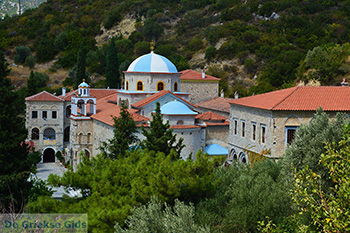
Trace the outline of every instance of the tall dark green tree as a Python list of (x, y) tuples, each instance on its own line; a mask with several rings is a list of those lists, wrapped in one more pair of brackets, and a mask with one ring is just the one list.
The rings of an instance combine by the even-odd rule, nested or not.
[(169, 122), (164, 123), (163, 120), (160, 109), (160, 105), (161, 104), (157, 103), (155, 113), (153, 114), (153, 118), (150, 124), (150, 128), (148, 129), (143, 128), (142, 131), (146, 139), (141, 143), (142, 147), (149, 150), (158, 152), (162, 152), (166, 154), (169, 154), (171, 150), (175, 150), (179, 159), (181, 151), (185, 146), (183, 144), (183, 138), (180, 138), (177, 142), (176, 136), (170, 128)]
[(114, 88), (119, 88), (121, 87), (121, 83), (119, 69), (118, 53), (115, 45), (115, 41), (113, 40), (112, 39), (107, 48), (106, 55), (106, 62), (105, 71), (106, 83), (107, 87)]
[(30, 75), (28, 79), (27, 88), (27, 96), (33, 95), (37, 93), (41, 90), (47, 86), (47, 83), (49, 79), (48, 75), (42, 73), (36, 72), (31, 71)]
[(125, 155), (126, 151), (128, 150), (130, 146), (138, 141), (136, 134), (136, 122), (132, 119), (131, 115), (128, 111), (126, 105), (122, 104), (119, 118), (114, 118), (114, 134), (113, 138), (103, 143), (101, 149), (106, 156), (110, 158), (115, 159), (119, 158)]
[(6, 78), (9, 71), (5, 58), (2, 52), (0, 51), (0, 119), (0, 212), (4, 211), (6, 212), (21, 211), (23, 205), (27, 202), (33, 183), (28, 180), (30, 173), (35, 171), (35, 164), (40, 161), (40, 157), (37, 154), (29, 153), (29, 148), (24, 142), (26, 138), (27, 134), (24, 123), (22, 109), (18, 107), (19, 99), (12, 86), (10, 80)]
[(86, 72), (86, 60), (87, 50), (83, 45), (79, 50), (77, 58), (76, 68), (75, 77), (75, 85), (78, 86), (84, 79), (87, 80), (88, 78), (88, 76)]

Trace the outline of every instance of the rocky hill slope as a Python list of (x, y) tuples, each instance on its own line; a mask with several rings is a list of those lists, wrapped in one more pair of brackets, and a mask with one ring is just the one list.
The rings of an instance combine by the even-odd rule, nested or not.
[[(221, 85), (227, 96), (232, 96), (236, 90), (242, 95), (258, 93), (294, 85), (299, 80), (318, 80), (324, 84), (335, 84), (348, 75), (349, 70), (345, 69), (349, 54), (348, 46), (344, 46), (350, 39), (350, 2), (343, 0), (338, 1), (328, 0), (315, 1), (303, 0), (251, 0), (247, 1), (235, 0), (157, 0), (86, 1), (61, 1), (49, 0), (38, 8), (0, 22), (0, 47), (4, 47), (8, 52), (9, 57), (14, 58), (13, 48), (22, 45), (29, 46), (39, 63), (55, 61), (54, 68), (71, 69), (76, 64), (78, 51), (83, 47), (86, 51), (87, 70), (91, 74), (104, 75), (106, 45), (113, 37), (118, 51), (119, 70), (124, 70), (134, 58), (149, 51), (151, 41), (155, 41), (155, 51), (171, 59), (179, 69), (203, 69), (207, 72), (222, 78)], [(328, 66), (317, 57), (332, 54), (340, 59)]]

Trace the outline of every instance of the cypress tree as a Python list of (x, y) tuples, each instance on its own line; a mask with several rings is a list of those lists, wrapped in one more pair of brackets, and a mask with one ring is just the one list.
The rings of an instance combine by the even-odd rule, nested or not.
[(131, 145), (137, 142), (137, 137), (135, 134), (137, 130), (135, 121), (132, 118), (130, 114), (127, 109), (126, 105), (122, 104), (119, 118), (114, 118), (114, 135), (112, 139), (107, 142), (104, 142), (101, 149), (106, 156), (110, 158), (115, 159), (119, 158), (124, 155)]
[(79, 50), (77, 58), (76, 70), (75, 77), (75, 82), (76, 86), (83, 82), (84, 78), (86, 80), (88, 80), (87, 74), (86, 71), (86, 58), (87, 50), (83, 45)]
[(180, 138), (177, 142), (176, 136), (170, 128), (169, 122), (164, 123), (163, 120), (160, 109), (160, 105), (161, 104), (157, 103), (155, 113), (153, 114), (153, 118), (150, 124), (150, 128), (148, 129), (143, 128), (142, 131), (146, 139), (142, 141), (141, 146), (146, 149), (153, 151), (166, 153), (167, 156), (170, 152), (172, 150), (176, 151), (179, 159), (180, 158), (181, 150), (185, 147), (183, 144), (183, 138)]
[(118, 55), (114, 40), (112, 40), (109, 44), (106, 53), (106, 62), (105, 71), (106, 83), (107, 87), (112, 88), (118, 88), (118, 90), (121, 86), (121, 83), (119, 71), (119, 66)]
[(4, 211), (6, 212), (21, 211), (23, 205), (27, 202), (33, 183), (28, 180), (31, 172), (35, 172), (35, 164), (40, 161), (39, 154), (29, 153), (29, 149), (24, 142), (27, 136), (27, 132), (24, 125), (22, 109), (18, 107), (19, 100), (18, 96), (14, 91), (10, 81), (6, 77), (9, 71), (4, 55), (0, 50), (0, 136), (0, 212)]

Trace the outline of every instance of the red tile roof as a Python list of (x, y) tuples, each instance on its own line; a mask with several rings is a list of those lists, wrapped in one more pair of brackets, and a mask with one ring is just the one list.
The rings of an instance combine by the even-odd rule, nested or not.
[(224, 121), (226, 122), (206, 122), (204, 123), (208, 126), (229, 126), (230, 122), (229, 124), (229, 121)]
[(207, 80), (214, 81), (219, 81), (220, 79), (210, 75), (205, 74), (205, 78), (202, 78), (202, 73), (197, 71), (191, 70), (185, 70), (180, 72), (181, 74), (180, 79), (183, 80), (194, 80), (209, 81)]
[(25, 98), (26, 101), (43, 101), (56, 102), (60, 102), (64, 101), (60, 98), (46, 91), (43, 91), (39, 93)]
[(150, 96), (137, 102), (131, 105), (134, 107), (139, 108), (144, 106), (150, 103), (151, 103), (156, 100), (165, 95), (170, 93), (171, 94), (175, 96), (179, 99), (183, 101), (193, 107), (197, 107), (195, 105), (191, 103), (177, 95), (176, 95), (170, 91), (166, 90), (163, 90)]
[(230, 111), (230, 101), (233, 99), (228, 98), (219, 97), (212, 99), (198, 103), (197, 106), (203, 108), (220, 111), (223, 112), (229, 113)]
[[(115, 89), (98, 89), (90, 88), (90, 94), (91, 96), (96, 98), (97, 100), (104, 97), (108, 96), (112, 94), (116, 94), (117, 92), (117, 90)], [(74, 91), (69, 92), (64, 96), (60, 96), (60, 98), (64, 99), (66, 101), (71, 101), (71, 99), (73, 96), (77, 96), (77, 90), (72, 90)], [(117, 100), (115, 97), (115, 101)]]
[[(117, 119), (120, 115), (120, 108), (119, 106), (115, 104), (110, 102), (115, 100), (115, 96), (116, 95), (112, 94), (111, 95), (98, 99), (96, 105), (97, 107), (96, 114), (92, 115), (91, 118), (112, 126), (114, 125), (114, 122), (113, 117), (117, 117)], [(128, 110), (135, 122), (140, 122), (149, 121), (149, 118), (146, 117), (136, 113), (134, 110), (130, 109)]]
[(223, 121), (227, 120), (227, 117), (225, 117), (221, 115), (211, 112), (206, 112), (201, 114), (200, 114), (195, 117), (197, 119), (208, 121)]
[(290, 88), (253, 96), (237, 99), (233, 99), (229, 102), (233, 104), (256, 108), (271, 110), (284, 110), (307, 111), (314, 111), (321, 107), (325, 111), (350, 111), (350, 87), (330, 86), (320, 86), (316, 87), (312, 86), (299, 86)]
[(172, 92), (169, 91), (167, 90), (163, 90), (150, 96), (137, 102), (131, 105), (137, 108), (139, 108), (148, 104), (165, 95)]
[(169, 127), (172, 129), (188, 129), (197, 128), (201, 128), (201, 126), (195, 125), (174, 125)]

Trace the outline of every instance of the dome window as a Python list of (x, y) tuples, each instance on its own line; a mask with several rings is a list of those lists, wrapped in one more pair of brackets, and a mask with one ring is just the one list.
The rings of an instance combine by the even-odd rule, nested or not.
[(162, 82), (158, 82), (157, 85), (157, 91), (161, 91), (164, 90), (164, 83)]
[(142, 81), (138, 81), (140, 82), (137, 82), (137, 90), (139, 91), (143, 91), (143, 85)]

